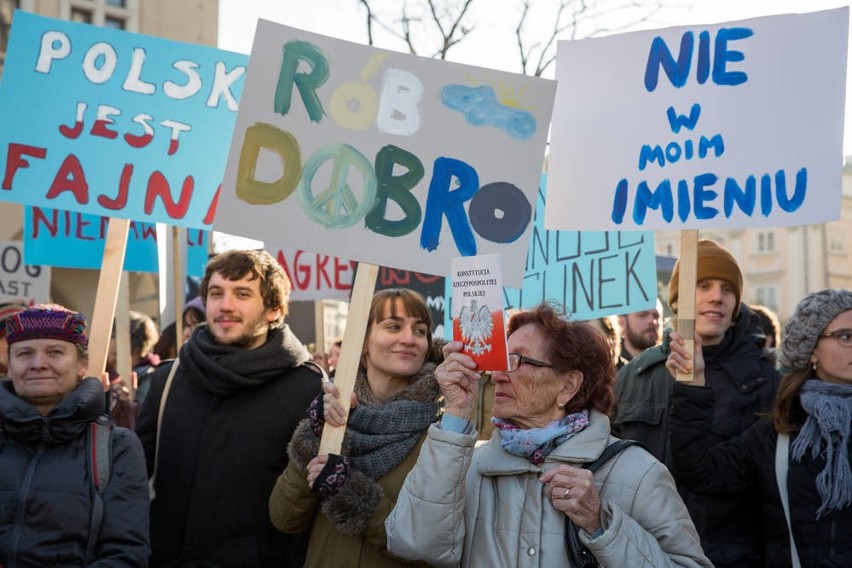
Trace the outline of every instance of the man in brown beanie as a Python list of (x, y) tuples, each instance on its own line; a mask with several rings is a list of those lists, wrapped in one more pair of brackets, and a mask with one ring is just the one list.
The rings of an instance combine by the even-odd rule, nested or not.
[[(733, 254), (713, 241), (701, 239), (697, 248), (697, 281), (695, 301), (695, 335), (700, 338), (706, 365), (706, 383), (715, 390), (717, 404), (711, 429), (720, 442), (739, 435), (771, 408), (780, 378), (771, 361), (758, 320), (747, 306), (741, 303), (743, 283), (741, 271)], [(670, 398), (674, 379), (665, 366), (669, 351), (669, 334), (666, 333), (662, 344), (642, 352), (619, 371), (615, 390), (616, 406), (612, 421), (614, 433), (621, 437), (641, 441), (661, 461), (669, 466), (677, 481), (677, 471), (672, 468), (669, 435)], [(756, 506), (747, 500), (716, 497), (710, 498), (690, 493), (681, 487), (681, 493), (700, 535), (705, 552), (717, 568), (762, 566), (762, 549), (761, 519), (755, 517)], [(669, 287), (669, 305), (677, 314), (680, 261), (674, 267)]]

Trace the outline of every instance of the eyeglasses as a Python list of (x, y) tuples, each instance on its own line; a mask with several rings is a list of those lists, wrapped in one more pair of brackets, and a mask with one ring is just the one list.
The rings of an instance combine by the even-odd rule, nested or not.
[(839, 329), (834, 331), (822, 334), (820, 337), (823, 338), (828, 338), (830, 337), (836, 339), (837, 343), (842, 346), (847, 347), (852, 347), (852, 330), (848, 329)]
[(508, 372), (513, 372), (517, 370), (521, 364), (526, 364), (537, 367), (550, 368), (554, 368), (551, 364), (517, 353), (508, 353), (509, 363), (509, 368)]

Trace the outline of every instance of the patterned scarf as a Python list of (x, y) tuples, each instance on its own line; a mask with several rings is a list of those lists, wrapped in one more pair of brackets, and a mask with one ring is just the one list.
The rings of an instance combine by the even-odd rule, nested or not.
[(526, 457), (533, 465), (541, 465), (552, 450), (569, 439), (589, 425), (589, 410), (584, 410), (553, 421), (541, 428), (522, 429), (511, 423), (498, 418), (492, 418), (493, 425), (500, 430), (501, 442), (501, 447), (511, 454)]
[(435, 365), (427, 362), (412, 379), (409, 385), (388, 400), (375, 399), (369, 387), (363, 369), (359, 372), (354, 389), (359, 402), (357, 407), (352, 410), (348, 421), (344, 444), (355, 468), (373, 479), (379, 479), (393, 469), (410, 453), (429, 426), (440, 415), (440, 391), (434, 376)]
[(808, 416), (802, 428), (791, 447), (791, 456), (797, 461), (801, 461), (806, 452), (810, 452), (811, 460), (825, 455), (826, 465), (816, 478), (817, 489), (822, 499), (821, 505), (817, 512), (817, 519), (830, 512), (849, 506), (852, 501), (852, 473), (849, 459), (850, 427), (852, 427), (852, 385), (844, 385), (829, 383), (819, 380), (807, 380), (800, 389), (801, 404)]

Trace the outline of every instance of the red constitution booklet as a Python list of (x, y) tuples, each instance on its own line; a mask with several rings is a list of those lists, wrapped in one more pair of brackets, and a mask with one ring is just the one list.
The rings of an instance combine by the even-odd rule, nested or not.
[(508, 369), (508, 354), (505, 327), (505, 313), (503, 308), (502, 259), (500, 254), (453, 258), (452, 263), (452, 296), (453, 340), (464, 342), (463, 352), (471, 356), (477, 362), (479, 371), (504, 371)]

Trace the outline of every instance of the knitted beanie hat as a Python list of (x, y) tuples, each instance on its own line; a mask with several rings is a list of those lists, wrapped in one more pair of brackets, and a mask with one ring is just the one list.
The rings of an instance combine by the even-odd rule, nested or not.
[(811, 355), (821, 335), (832, 320), (841, 313), (852, 309), (852, 291), (845, 289), (825, 289), (811, 294), (801, 300), (786, 325), (782, 346), (782, 363), (793, 370), (804, 370), (808, 368)]
[(62, 306), (54, 304), (38, 304), (15, 314), (6, 320), (7, 341), (9, 345), (25, 340), (34, 339), (58, 339), (87, 347), (86, 320), (82, 314), (67, 309)]
[[(710, 240), (700, 239), (697, 245), (697, 282), (707, 279), (720, 279), (726, 281), (733, 287), (736, 298), (736, 304), (733, 315), (735, 319), (739, 311), (742, 293), (743, 283), (742, 274), (734, 256), (725, 248)], [(668, 303), (675, 315), (677, 311), (675, 306), (678, 296), (678, 290), (680, 266), (680, 258), (674, 266), (669, 286), (669, 296)]]
[(198, 310), (203, 314), (206, 314), (206, 308), (203, 300), (199, 295), (194, 298), (186, 303), (184, 309), (184, 313), (190, 308), (194, 308)]
[(6, 334), (6, 330), (5, 323), (8, 318), (28, 308), (28, 305), (22, 302), (9, 302), (7, 303), (0, 304), (0, 339), (5, 338)]

